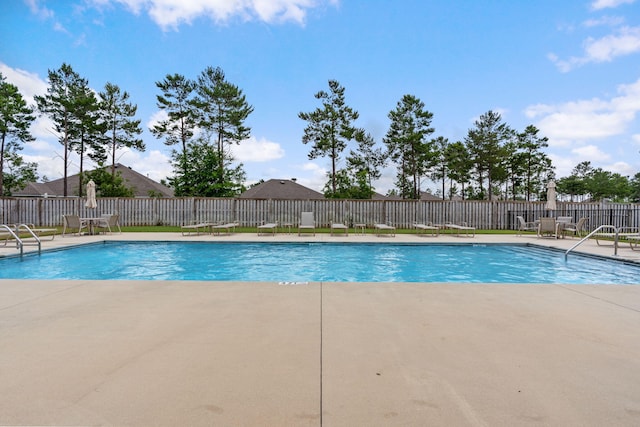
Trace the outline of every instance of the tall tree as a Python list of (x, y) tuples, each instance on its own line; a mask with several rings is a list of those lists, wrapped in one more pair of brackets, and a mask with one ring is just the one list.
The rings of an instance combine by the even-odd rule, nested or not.
[(167, 114), (167, 118), (156, 123), (150, 130), (152, 134), (158, 138), (165, 138), (165, 145), (171, 146), (180, 144), (182, 149), (182, 162), (186, 162), (187, 143), (193, 138), (197, 125), (198, 114), (193, 99), (193, 92), (195, 88), (195, 83), (179, 74), (172, 75), (166, 75), (165, 79), (156, 83), (156, 85), (162, 92), (157, 98), (157, 106)]
[(396, 109), (391, 111), (388, 115), (391, 121), (390, 127), (383, 141), (387, 147), (390, 158), (398, 164), (397, 185), (403, 198), (420, 199), (420, 179), (434, 163), (435, 153), (432, 142), (426, 138), (435, 130), (431, 126), (433, 114), (425, 109), (425, 104), (413, 95), (404, 95), (397, 105)]
[(372, 135), (359, 129), (355, 138), (358, 142), (358, 146), (357, 150), (351, 150), (349, 155), (346, 159), (347, 163), (347, 169), (352, 178), (349, 181), (351, 186), (355, 190), (348, 196), (352, 198), (370, 199), (374, 193), (373, 180), (381, 178), (381, 169), (386, 165), (386, 155), (380, 147), (376, 148), (374, 139)]
[(453, 181), (461, 185), (461, 195), (462, 199), (465, 199), (465, 188), (471, 180), (471, 170), (473, 166), (469, 153), (465, 144), (459, 141), (447, 145), (445, 152), (446, 165), (448, 165), (449, 173), (449, 177), (451, 181), (450, 185), (449, 198), (451, 199), (455, 193), (455, 187)]
[(115, 179), (116, 171), (115, 167), (116, 163), (116, 153), (119, 148), (129, 148), (141, 151), (145, 151), (145, 145), (142, 139), (136, 137), (143, 132), (140, 126), (141, 120), (134, 120), (137, 110), (137, 106), (129, 101), (129, 93), (120, 89), (117, 85), (107, 82), (103, 91), (99, 93), (100, 110), (106, 127), (106, 133), (107, 141), (111, 162), (111, 171), (112, 179)]
[[(0, 72), (0, 184), (0, 196), (11, 193), (12, 185), (5, 191), (5, 164), (12, 169), (22, 166), (22, 161), (16, 153), (23, 149), (23, 144), (34, 140), (29, 130), (31, 125), (35, 119), (33, 115), (33, 108), (29, 107), (16, 86), (7, 82), (5, 77)], [(11, 179), (12, 184), (16, 179)]]
[[(219, 166), (220, 158), (216, 147), (205, 140), (200, 139), (188, 142), (186, 156), (189, 160), (184, 167), (180, 167), (182, 155), (174, 151), (173, 155), (175, 175), (169, 179), (169, 183), (174, 188), (176, 197), (234, 197), (241, 193), (244, 189), (242, 185), (246, 177), (241, 165), (234, 168), (227, 167), (222, 169)], [(220, 176), (221, 170), (224, 175)]]
[(588, 180), (594, 169), (589, 161), (583, 161), (574, 167), (570, 176), (558, 179), (556, 183), (558, 194), (566, 194), (570, 195), (570, 200), (573, 201), (578, 196), (583, 199), (589, 192), (588, 185)]
[(64, 148), (63, 163), (64, 161), (63, 176), (63, 194), (66, 198), (68, 194), (68, 179), (69, 155), (71, 150), (70, 143), (74, 130), (73, 123), (76, 118), (74, 114), (76, 107), (75, 103), (77, 100), (75, 96), (78, 87), (85, 86), (88, 84), (86, 79), (81, 78), (79, 74), (74, 71), (70, 65), (63, 63), (61, 67), (57, 70), (49, 70), (48, 75), (49, 85), (46, 95), (35, 97), (38, 108), (41, 113), (47, 114), (54, 124), (54, 128), (59, 136), (59, 141)]
[[(490, 110), (474, 122), (475, 128), (470, 129), (465, 140), (466, 145), (473, 160), (479, 188), (479, 194), (482, 198), (486, 194), (488, 199), (492, 200), (494, 182), (499, 180), (501, 175), (506, 176), (502, 167), (505, 154), (504, 145), (513, 138), (514, 132), (506, 123), (502, 122), (502, 118), (500, 114)], [(484, 192), (484, 179), (487, 178), (487, 193)]]
[[(225, 170), (230, 169), (230, 164), (234, 159), (230, 149), (231, 145), (237, 145), (250, 137), (251, 129), (245, 123), (248, 117), (254, 110), (239, 87), (227, 81), (221, 68), (207, 67), (198, 77), (195, 87), (196, 95), (194, 104), (198, 109), (200, 119), (198, 123), (202, 133), (201, 138), (207, 138), (206, 144), (215, 143), (218, 159), (217, 163), (218, 171), (217, 175), (219, 179), (224, 179), (229, 176)], [(222, 181), (217, 184), (220, 189), (229, 187)], [(227, 194), (227, 189), (221, 191)]]
[(602, 200), (606, 198), (610, 198), (617, 202), (624, 202), (632, 195), (633, 190), (629, 182), (628, 178), (619, 174), (604, 170), (601, 168), (596, 168), (590, 173), (586, 183), (588, 191), (591, 196), (592, 200)]
[(313, 143), (312, 149), (308, 156), (310, 160), (320, 157), (329, 157), (331, 161), (330, 184), (331, 194), (336, 195), (338, 187), (338, 170), (342, 152), (346, 149), (348, 142), (355, 138), (357, 130), (353, 123), (359, 116), (358, 112), (346, 105), (344, 96), (345, 90), (336, 80), (329, 80), (329, 93), (322, 90), (315, 94), (315, 98), (322, 101), (322, 106), (309, 113), (299, 112), (298, 117), (307, 122), (302, 139), (303, 144)]
[(516, 163), (520, 166), (523, 173), (522, 177), (525, 194), (525, 200), (530, 201), (531, 195), (539, 192), (543, 184), (542, 180), (551, 170), (551, 160), (542, 150), (548, 146), (548, 138), (539, 136), (539, 131), (534, 125), (528, 125), (525, 130), (517, 135), (517, 142)]
[(440, 136), (432, 141), (435, 151), (435, 156), (434, 160), (435, 162), (434, 169), (431, 176), (434, 181), (439, 180), (441, 181), (442, 191), (442, 199), (446, 199), (446, 181), (448, 177), (450, 166), (447, 157), (447, 151), (450, 144), (447, 138)]
[(73, 105), (72, 116), (69, 128), (68, 148), (76, 152), (79, 157), (79, 182), (78, 195), (82, 198), (84, 187), (84, 163), (85, 155), (98, 164), (102, 164), (106, 159), (106, 153), (104, 147), (104, 134), (106, 130), (105, 122), (101, 120), (98, 101), (93, 90), (88, 86), (88, 82), (83, 78), (79, 83), (71, 88), (70, 93)]

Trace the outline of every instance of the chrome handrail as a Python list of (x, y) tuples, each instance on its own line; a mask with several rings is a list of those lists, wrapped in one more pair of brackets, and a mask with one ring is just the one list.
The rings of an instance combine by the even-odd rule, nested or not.
[(614, 256), (617, 256), (618, 243), (619, 239), (619, 229), (612, 225), (601, 225), (591, 232), (586, 236), (570, 248), (565, 252), (565, 260), (566, 262), (569, 252), (570, 252), (598, 232), (604, 229), (613, 229), (615, 234), (614, 235)]
[[(41, 241), (37, 235), (25, 224), (20, 224), (15, 226), (15, 230), (8, 226), (4, 224), (0, 224), (0, 230), (6, 230), (14, 239), (16, 243), (16, 248), (20, 250), (20, 255), (24, 254), (24, 245), (31, 246), (29, 245), (38, 246), (38, 252), (41, 253)], [(25, 230), (34, 238), (34, 243), (24, 242), (19, 236), (21, 228)]]
[[(22, 241), (22, 245), (25, 246), (25, 245), (32, 246), (38, 246), (38, 253), (42, 252), (41, 251), (41, 240), (33, 231), (28, 225), (23, 223), (16, 226), (16, 234), (19, 234), (21, 229), (24, 229), (28, 234), (29, 232), (30, 236), (34, 238), (34, 243), (30, 243), (28, 242)], [(21, 253), (22, 255), (22, 250)]]
[(4, 224), (0, 224), (0, 230), (6, 230), (14, 239), (16, 243), (16, 248), (20, 250), (20, 253), (22, 256), (23, 252), (23, 243), (22, 241), (14, 230), (7, 225)]

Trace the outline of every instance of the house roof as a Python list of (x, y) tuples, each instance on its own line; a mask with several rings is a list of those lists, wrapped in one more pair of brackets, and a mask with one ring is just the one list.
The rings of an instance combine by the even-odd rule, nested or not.
[(249, 189), (241, 194), (238, 198), (265, 199), (324, 199), (324, 195), (307, 187), (301, 185), (292, 180), (284, 179), (271, 179)]
[[(158, 194), (162, 197), (173, 197), (174, 194), (172, 189), (151, 179), (124, 165), (118, 163), (115, 167), (117, 172), (121, 174), (125, 184), (133, 189), (135, 197), (148, 197), (152, 194)], [(61, 197), (64, 193), (64, 179), (62, 178), (44, 183), (29, 183), (25, 189), (21, 191), (14, 192), (14, 196), (18, 197), (31, 196), (38, 196)], [(67, 196), (78, 196), (79, 174), (67, 177)]]

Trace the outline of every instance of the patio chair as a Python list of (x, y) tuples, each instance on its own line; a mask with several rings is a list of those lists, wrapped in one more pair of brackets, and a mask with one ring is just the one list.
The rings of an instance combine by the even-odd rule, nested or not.
[(558, 238), (558, 228), (561, 223), (557, 223), (556, 219), (551, 217), (543, 217), (539, 219), (538, 229), (537, 233), (538, 237), (546, 237), (544, 236)]
[(374, 223), (374, 227), (376, 231), (376, 235), (380, 237), (383, 235), (387, 235), (393, 237), (395, 237), (395, 233), (396, 227), (390, 224), (382, 223)]
[(58, 229), (54, 228), (38, 228), (32, 223), (27, 223), (29, 224), (25, 224), (38, 238), (42, 240), (43, 239), (43, 235), (46, 236), (50, 237), (50, 240), (54, 240)]
[(475, 237), (475, 232), (476, 228), (472, 226), (469, 226), (467, 222), (461, 222), (460, 224), (452, 223), (446, 223), (444, 227), (455, 231), (457, 237), (461, 237), (461, 233), (464, 232), (464, 237), (469, 237), (469, 233), (471, 233), (471, 237)]
[(428, 232), (430, 232), (432, 236), (439, 236), (440, 227), (434, 225), (430, 222), (428, 223), (415, 223), (414, 222), (413, 227), (417, 230), (418, 234), (424, 235)]
[(118, 233), (121, 234), (121, 228), (119, 222), (119, 214), (105, 214), (100, 221), (96, 224), (96, 228), (99, 233), (101, 230), (110, 234), (112, 234), (114, 229), (118, 228)]
[(235, 228), (240, 225), (239, 222), (235, 221), (236, 222), (223, 223), (212, 225), (211, 226), (211, 230), (213, 234), (220, 235), (222, 231), (222, 230), (226, 230), (226, 234), (230, 235), (235, 232)]
[[(616, 232), (596, 232), (593, 236), (598, 246), (607, 246), (615, 244), (611, 243), (617, 236), (619, 244), (623, 241), (628, 241), (631, 243), (636, 240), (640, 238), (640, 230), (636, 227), (619, 227)], [(614, 225), (609, 227), (615, 229)]]
[(582, 237), (586, 223), (589, 219), (584, 217), (579, 219), (577, 223), (572, 223), (564, 224), (562, 230), (563, 234), (567, 235), (567, 232), (573, 232), (572, 237), (575, 236)]
[(263, 221), (263, 223), (257, 226), (257, 233), (258, 235), (262, 235), (271, 234), (275, 236), (275, 235), (277, 231), (278, 224), (277, 222), (271, 223), (264, 223)]
[(202, 233), (206, 233), (210, 232), (211, 223), (207, 222), (202, 222), (198, 223), (188, 224), (181, 226), (181, 231), (183, 236), (188, 235), (192, 235), (190, 234), (194, 233), (199, 236)]
[(330, 226), (330, 235), (334, 236), (334, 232), (338, 233), (340, 231), (338, 230), (343, 230), (345, 236), (348, 236), (348, 226), (343, 223), (338, 223), (331, 221)]
[(75, 230), (75, 233), (70, 233), (80, 235), (82, 230), (87, 228), (86, 222), (80, 219), (78, 215), (63, 215), (63, 226), (62, 237), (64, 237), (67, 230)]
[(518, 224), (518, 230), (517, 235), (522, 235), (523, 232), (528, 231), (537, 231), (538, 227), (538, 225), (534, 222), (527, 222), (524, 218), (523, 216), (517, 216)]
[(315, 237), (315, 231), (316, 225), (315, 227), (314, 212), (302, 212), (300, 222), (298, 228), (298, 234), (300, 237), (302, 230), (308, 230), (312, 232)]

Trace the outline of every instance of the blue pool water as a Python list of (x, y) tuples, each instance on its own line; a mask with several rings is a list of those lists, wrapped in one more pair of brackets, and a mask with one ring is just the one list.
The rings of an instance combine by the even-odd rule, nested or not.
[(582, 284), (635, 284), (640, 276), (640, 267), (620, 262), (571, 254), (567, 263), (562, 253), (533, 246), (517, 245), (412, 245), (408, 244), (256, 243), (144, 242), (104, 242), (27, 256), (0, 259), (0, 278), (120, 280), (190, 280), (295, 282), (316, 281), (365, 282), (457, 282), (480, 283), (559, 283)]

